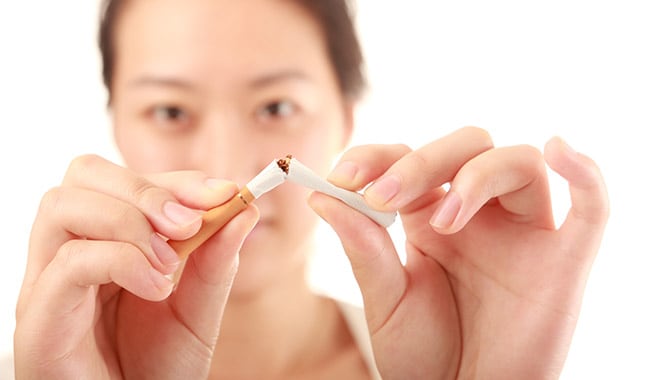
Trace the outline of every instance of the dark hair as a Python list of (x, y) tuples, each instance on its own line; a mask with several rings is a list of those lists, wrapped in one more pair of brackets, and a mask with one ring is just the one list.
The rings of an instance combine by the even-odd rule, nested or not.
[[(366, 80), (364, 72), (364, 62), (362, 50), (359, 42), (352, 16), (350, 5), (347, 0), (292, 0), (304, 8), (315, 18), (322, 28), (325, 38), (329, 56), (335, 72), (341, 91), (345, 98), (352, 100), (356, 100), (361, 97), (366, 87)], [(115, 25), (121, 7), (125, 2), (124, 0), (102, 0), (99, 33), (99, 44), (102, 60), (102, 72), (103, 80), (109, 95), (110, 104), (115, 55), (114, 36)]]

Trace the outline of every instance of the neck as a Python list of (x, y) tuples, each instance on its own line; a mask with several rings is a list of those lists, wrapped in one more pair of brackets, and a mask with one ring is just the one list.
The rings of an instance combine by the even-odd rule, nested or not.
[(336, 346), (338, 311), (335, 304), (313, 293), (309, 288), (302, 271), (283, 278), (278, 283), (250, 294), (238, 294), (230, 299), (226, 308), (222, 322), (220, 335), (212, 365), (213, 373), (226, 378), (270, 378), (315, 365), (330, 353), (327, 351)]

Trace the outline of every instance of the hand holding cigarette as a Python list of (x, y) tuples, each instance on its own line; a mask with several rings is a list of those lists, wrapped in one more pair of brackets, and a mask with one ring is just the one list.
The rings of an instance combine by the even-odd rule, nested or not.
[(377, 211), (369, 207), (360, 194), (337, 187), (320, 177), (310, 169), (288, 154), (286, 157), (272, 162), (239, 191), (240, 192), (227, 202), (206, 212), (203, 217), (203, 225), (197, 234), (186, 240), (168, 242), (181, 258), (185, 258), (218, 231), (230, 220), (257, 198), (288, 180), (339, 199), (351, 207), (364, 214), (380, 225), (388, 227), (395, 221), (396, 213), (383, 212)]

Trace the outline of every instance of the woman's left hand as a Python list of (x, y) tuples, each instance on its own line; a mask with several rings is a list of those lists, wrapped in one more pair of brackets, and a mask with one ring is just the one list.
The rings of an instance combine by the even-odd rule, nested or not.
[[(310, 205), (337, 231), (361, 289), (377, 365), (384, 379), (455, 378), (482, 378), (533, 379), (558, 377), (566, 357), (577, 319), (588, 274), (599, 247), (609, 213), (606, 189), (598, 168), (590, 159), (573, 151), (557, 137), (549, 141), (543, 154), (531, 146), (494, 148), (490, 136), (484, 131), (470, 126), (413, 151), (404, 146), (363, 146), (348, 150), (330, 177), (333, 184), (353, 190), (359, 190), (372, 183), (365, 193), (366, 202), (378, 209), (399, 211), (406, 237), (406, 264), (402, 266), (388, 231), (336, 200), (319, 193), (312, 194)], [(572, 206), (563, 224), (557, 229), (554, 224), (545, 163), (569, 182)], [(450, 182), (448, 192), (442, 185)]]

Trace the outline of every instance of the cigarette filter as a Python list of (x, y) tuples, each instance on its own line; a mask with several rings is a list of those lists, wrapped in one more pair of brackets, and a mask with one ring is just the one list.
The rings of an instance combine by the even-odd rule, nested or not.
[(202, 244), (218, 231), (229, 221), (248, 206), (255, 198), (248, 188), (243, 187), (238, 194), (225, 203), (217, 207), (211, 209), (204, 214), (202, 218), (203, 222), (202, 226), (198, 233), (194, 235), (189, 239), (177, 241), (168, 241), (169, 245), (177, 252), (181, 260), (185, 259)]

